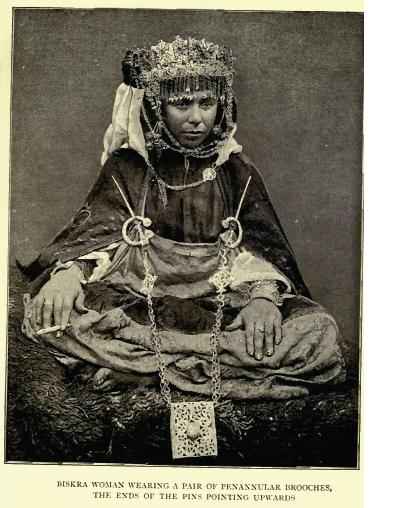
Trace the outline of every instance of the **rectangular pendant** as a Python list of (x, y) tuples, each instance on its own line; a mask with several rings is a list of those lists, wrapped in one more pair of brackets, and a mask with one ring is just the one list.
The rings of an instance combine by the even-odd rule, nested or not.
[(201, 402), (179, 402), (171, 404), (170, 413), (170, 429), (171, 435), (172, 455), (174, 459), (189, 457), (217, 456), (217, 440), (215, 420), (214, 406), (213, 402)]

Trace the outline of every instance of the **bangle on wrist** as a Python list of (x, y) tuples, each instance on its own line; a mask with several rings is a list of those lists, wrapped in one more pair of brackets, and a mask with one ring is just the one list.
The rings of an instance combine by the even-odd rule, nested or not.
[(277, 306), (282, 306), (283, 300), (277, 282), (273, 280), (263, 280), (255, 282), (251, 285), (250, 296), (251, 300), (260, 298), (268, 300), (275, 304)]

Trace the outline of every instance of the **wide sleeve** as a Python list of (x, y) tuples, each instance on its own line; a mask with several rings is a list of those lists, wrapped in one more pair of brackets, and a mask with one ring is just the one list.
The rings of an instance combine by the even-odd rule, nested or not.
[(239, 218), (243, 228), (243, 238), (242, 245), (251, 253), (269, 262), (291, 282), (293, 293), (310, 296), (299, 269), (292, 249), (273, 206), (263, 178), (259, 171), (245, 155), (241, 154), (232, 157), (228, 168), (229, 174), (227, 174), (232, 198), (232, 212), (236, 212), (244, 189), (250, 175), (251, 179), (241, 210)]

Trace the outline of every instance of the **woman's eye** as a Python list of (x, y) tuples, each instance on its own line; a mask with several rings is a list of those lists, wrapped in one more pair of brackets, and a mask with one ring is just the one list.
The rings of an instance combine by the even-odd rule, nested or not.
[(174, 100), (169, 103), (179, 109), (186, 109), (191, 105), (192, 101), (189, 99), (182, 98), (180, 99)]
[(216, 102), (216, 100), (210, 97), (211, 98), (207, 98), (200, 101), (200, 107), (202, 107), (204, 109), (208, 109), (214, 106)]
[[(178, 109), (182, 110), (186, 110), (190, 108), (196, 101), (191, 97), (174, 97), (170, 99), (169, 98), (168, 103)], [(216, 104), (216, 100), (212, 97), (205, 97), (198, 100), (198, 104), (201, 109), (206, 110), (212, 108)]]

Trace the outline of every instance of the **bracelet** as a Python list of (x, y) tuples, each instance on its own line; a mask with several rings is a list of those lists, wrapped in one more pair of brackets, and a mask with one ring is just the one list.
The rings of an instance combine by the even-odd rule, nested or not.
[(280, 292), (277, 282), (274, 280), (261, 280), (251, 284), (250, 291), (250, 298), (252, 299), (261, 298), (269, 300), (277, 306), (281, 306), (283, 303), (283, 299)]

